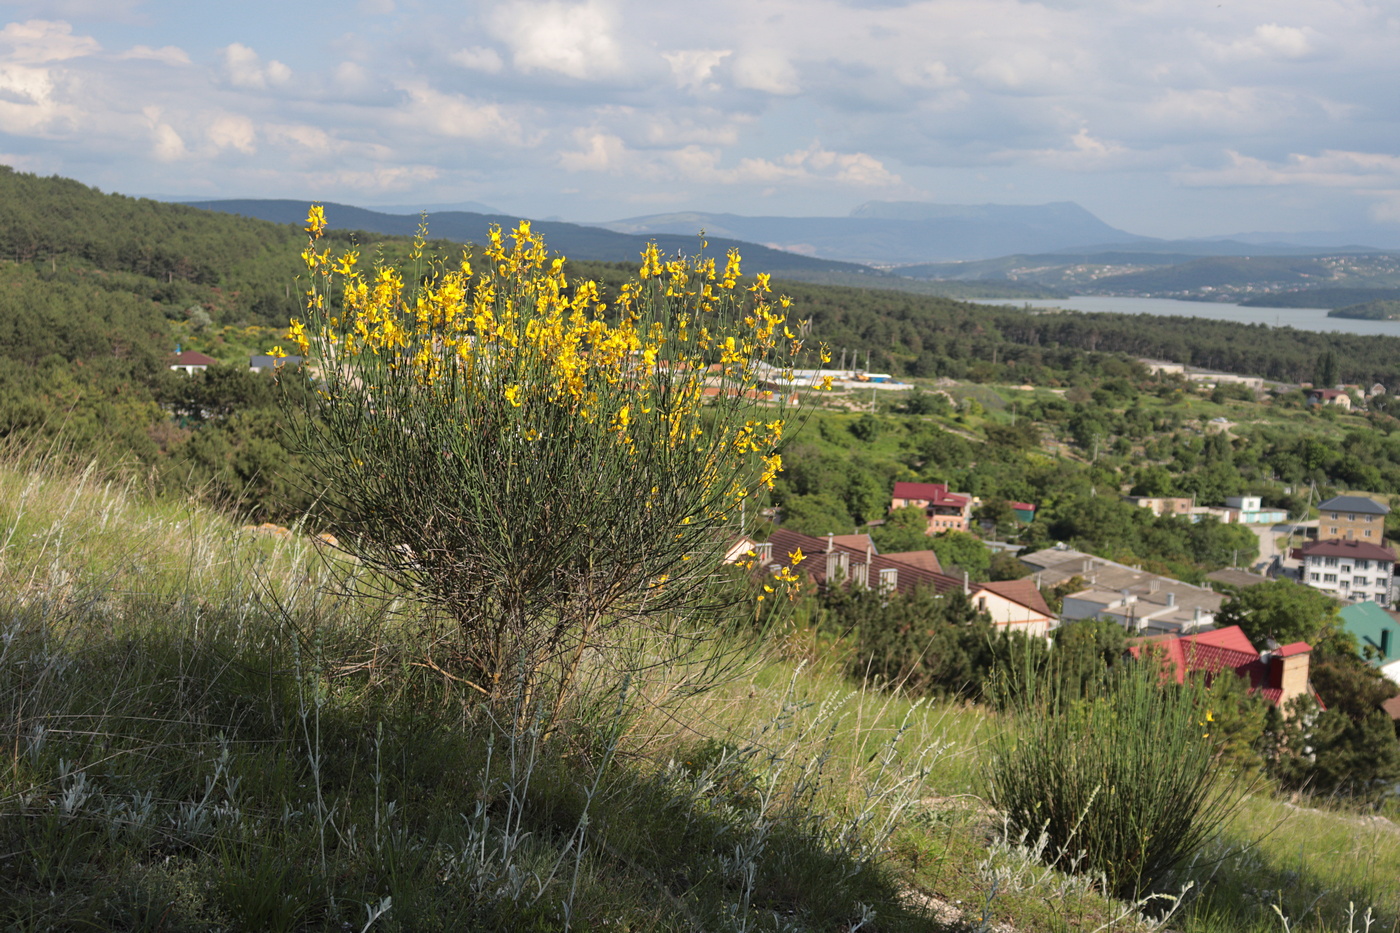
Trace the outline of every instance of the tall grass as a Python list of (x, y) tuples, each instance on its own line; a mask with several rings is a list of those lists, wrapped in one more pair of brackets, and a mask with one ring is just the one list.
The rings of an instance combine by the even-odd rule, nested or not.
[(1204, 686), (1162, 684), (1160, 667), (1146, 661), (1120, 667), (1106, 676), (1101, 695), (1085, 699), (1045, 674), (1034, 673), (1014, 686), (1006, 702), (1015, 714), (1015, 728), (1003, 731), (991, 742), (987, 770), (991, 800), (1018, 833), (1043, 842), (1040, 846), (1062, 869), (1099, 875), (1115, 895), (1132, 898), (1152, 888), (1170, 870), (1202, 847), (1228, 819), (1235, 791), (1221, 776), (1208, 735), (1211, 727)]
[[(301, 536), (256, 537), (195, 506), (157, 502), (105, 480), (0, 469), (0, 714), (7, 756), (0, 768), (1, 927), (8, 929), (599, 929), (744, 930), (798, 928), (918, 929), (921, 912), (907, 905), (888, 862), (888, 836), (923, 795), (935, 753), (924, 708), (845, 691), (831, 696), (826, 680), (757, 671), (712, 699), (688, 695), (684, 670), (655, 671), (652, 683), (597, 684), (568, 719), (581, 726), (545, 735), (549, 711), (520, 695), (508, 722), (498, 723), (455, 678), (434, 667), (425, 647), (451, 629), (390, 599), (348, 598), (360, 568), (325, 564)], [(694, 721), (673, 699), (699, 704)]]

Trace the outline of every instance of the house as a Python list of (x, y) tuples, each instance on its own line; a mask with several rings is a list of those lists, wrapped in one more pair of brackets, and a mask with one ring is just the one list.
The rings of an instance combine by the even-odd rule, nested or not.
[(1141, 639), (1135, 639), (1128, 648), (1129, 653), (1138, 658), (1155, 655), (1161, 657), (1170, 677), (1177, 683), (1184, 683), (1188, 674), (1201, 674), (1209, 682), (1220, 673), (1227, 670), (1249, 681), (1251, 691), (1259, 694), (1276, 707), (1283, 708), (1295, 697), (1312, 693), (1309, 680), (1311, 646), (1304, 642), (1297, 642), (1260, 653), (1237, 625), (1225, 628), (1198, 634)]
[(1391, 606), (1392, 573), (1395, 557), (1391, 551), (1378, 545), (1356, 540), (1327, 539), (1307, 543), (1293, 551), (1293, 556), (1303, 561), (1300, 581), (1342, 600), (1356, 602), (1372, 600), (1382, 606)]
[(1160, 517), (1165, 514), (1184, 515), (1188, 514), (1194, 505), (1194, 500), (1189, 497), (1167, 497), (1125, 496), (1124, 500), (1139, 507), (1150, 509), (1156, 517)]
[(1219, 584), (1232, 590), (1240, 591), (1260, 584), (1269, 582), (1269, 577), (1231, 568), (1227, 568), (1207, 573), (1206, 580)]
[(923, 508), (927, 517), (926, 534), (936, 534), (946, 531), (968, 531), (974, 498), (964, 494), (951, 493), (946, 484), (905, 482), (895, 482), (890, 511), (908, 507)]
[(1144, 634), (1177, 634), (1211, 629), (1225, 597), (1209, 589), (1148, 572), (1061, 546), (1020, 556), (1019, 560), (1034, 571), (1032, 579), (1037, 587), (1046, 589), (1079, 579), (1085, 585), (1064, 597), (1060, 616), (1061, 622), (1100, 618), (1114, 620), (1130, 632)]
[(1008, 502), (1009, 506), (1015, 514), (1017, 519), (1022, 522), (1029, 523), (1034, 521), (1037, 508), (1035, 504), (1020, 502)]
[(171, 357), (167, 367), (173, 371), (183, 371), (188, 375), (192, 375), (197, 372), (204, 372), (209, 366), (218, 364), (217, 360), (197, 351), (187, 350), (178, 352)]
[(890, 593), (909, 594), (919, 588), (929, 589), (940, 595), (961, 589), (981, 612), (987, 613), (994, 625), (1031, 636), (1047, 637), (1056, 620), (1031, 580), (977, 583), (929, 568), (937, 565), (936, 555), (930, 563), (923, 552), (881, 555), (867, 535), (828, 535), (821, 538), (777, 528), (766, 542), (756, 543), (745, 537), (729, 548), (724, 561), (734, 564), (750, 556), (763, 571), (775, 573), (784, 566), (792, 567), (791, 558), (800, 549), (804, 559), (793, 568), (819, 586), (857, 585)]
[(1323, 389), (1313, 388), (1306, 391), (1306, 400), (1309, 405), (1334, 405), (1349, 411), (1352, 404), (1350, 396), (1346, 391), (1338, 389)]
[(1262, 506), (1262, 498), (1258, 496), (1235, 496), (1225, 498), (1225, 507), (1229, 514), (1228, 521), (1232, 523), (1253, 524), (1279, 524), (1287, 521), (1289, 516), (1286, 510), (1278, 509), (1267, 509)]
[(1400, 622), (1395, 614), (1370, 600), (1345, 606), (1339, 610), (1343, 629), (1355, 637), (1363, 658), (1378, 668), (1382, 674), (1395, 683), (1400, 684)]
[(1323, 539), (1335, 538), (1366, 541), (1376, 544), (1383, 544), (1385, 519), (1390, 511), (1389, 506), (1367, 496), (1340, 495), (1329, 499), (1319, 504), (1319, 519), (1318, 538)]

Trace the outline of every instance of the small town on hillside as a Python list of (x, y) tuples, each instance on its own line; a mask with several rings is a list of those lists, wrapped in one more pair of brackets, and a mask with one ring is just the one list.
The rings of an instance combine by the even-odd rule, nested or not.
[[(1338, 599), (1343, 628), (1355, 638), (1363, 658), (1400, 686), (1400, 612), (1396, 611), (1395, 553), (1385, 544), (1384, 523), (1390, 507), (1369, 495), (1339, 495), (1317, 504), (1320, 519), (1290, 523), (1284, 510), (1264, 509), (1258, 496), (1227, 497), (1222, 506), (1198, 506), (1190, 498), (1125, 496), (1124, 500), (1159, 515), (1174, 515), (1191, 522), (1206, 518), (1248, 526), (1262, 538), (1306, 532), (1307, 542), (1261, 561), (1254, 570), (1224, 569), (1207, 574), (1210, 586), (1195, 585), (1060, 545), (1028, 553), (993, 540), (983, 542), (990, 548), (1011, 552), (1030, 573), (1021, 579), (973, 583), (966, 572), (946, 572), (932, 549), (881, 553), (869, 533), (811, 536), (777, 527), (762, 541), (745, 536), (732, 543), (725, 561), (732, 563), (750, 558), (760, 572), (777, 573), (800, 554), (803, 574), (818, 588), (865, 587), (886, 594), (910, 594), (922, 587), (940, 595), (958, 590), (999, 629), (1047, 640), (1060, 625), (1085, 620), (1109, 620), (1123, 628), (1133, 657), (1152, 650), (1164, 656), (1177, 681), (1197, 672), (1212, 678), (1227, 669), (1247, 681), (1251, 690), (1282, 711), (1295, 698), (1306, 694), (1321, 702), (1309, 682), (1309, 643), (1279, 644), (1270, 637), (1261, 651), (1237, 625), (1216, 625), (1227, 592), (1236, 592), (1277, 579), (1291, 579)], [(889, 509), (922, 509), (928, 535), (974, 531), (973, 512), (980, 500), (937, 483), (895, 482)], [(1020, 521), (1034, 521), (1034, 503), (1010, 503)], [(1052, 610), (1043, 593), (1064, 589), (1058, 612)], [(1382, 707), (1393, 720), (1400, 721), (1400, 697)]]

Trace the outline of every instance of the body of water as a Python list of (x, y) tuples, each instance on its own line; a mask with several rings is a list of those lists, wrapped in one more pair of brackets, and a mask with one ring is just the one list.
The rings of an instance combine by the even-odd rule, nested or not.
[(979, 299), (977, 303), (1037, 308), (1059, 308), (1085, 312), (1135, 314), (1192, 317), (1273, 326), (1285, 326), (1317, 332), (1337, 332), (1370, 335), (1400, 336), (1400, 321), (1377, 321), (1327, 317), (1327, 309), (1244, 307), (1236, 304), (1186, 301), (1171, 299), (1106, 296), (1076, 296), (1068, 299)]

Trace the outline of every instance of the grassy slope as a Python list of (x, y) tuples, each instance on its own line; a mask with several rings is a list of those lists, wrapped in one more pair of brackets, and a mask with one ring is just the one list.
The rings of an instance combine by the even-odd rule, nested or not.
[[(875, 929), (946, 929), (951, 904), (976, 928), (983, 916), (1024, 930), (1135, 929), (1128, 908), (1100, 899), (1085, 882), (1037, 866), (1024, 849), (1000, 839), (997, 820), (980, 805), (979, 737), (997, 724), (980, 710), (857, 690), (834, 674), (833, 647), (796, 630), (720, 688), (688, 700), (591, 714), (590, 725), (530, 753), (503, 743), (450, 680), (427, 665), (440, 630), (399, 603), (343, 598), (345, 583), (303, 537), (243, 533), (212, 512), (146, 498), (91, 474), (78, 478), (8, 467), (0, 468), (0, 702), (8, 759), (0, 769), (0, 855), (8, 878), (0, 903), (5, 928), (250, 929), (360, 928), (387, 896), (393, 901), (374, 929), (561, 928), (567, 901), (573, 929), (848, 929), (871, 906)], [(1291, 807), (1258, 794), (1242, 803), (1233, 839), (1189, 873), (1204, 895), (1171, 922), (1179, 930), (1282, 929), (1272, 906), (1278, 903), (1297, 929), (1347, 930), (1346, 903), (1376, 906), (1390, 931), (1400, 910), (1400, 835), (1390, 823)], [(658, 700), (685, 670), (672, 670), (632, 691)], [(615, 709), (616, 697), (599, 688), (595, 710)], [(575, 858), (585, 804), (590, 815), (581, 858)]]

